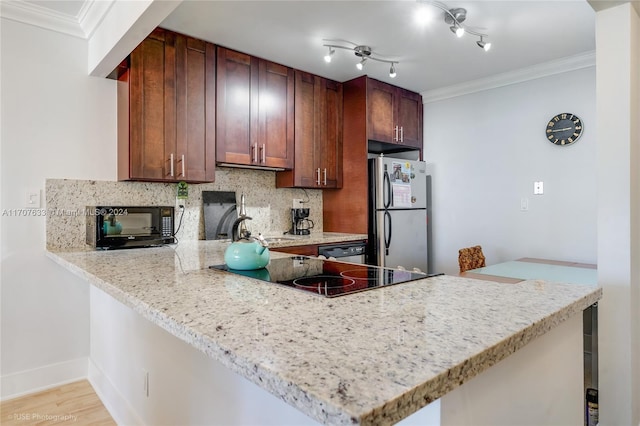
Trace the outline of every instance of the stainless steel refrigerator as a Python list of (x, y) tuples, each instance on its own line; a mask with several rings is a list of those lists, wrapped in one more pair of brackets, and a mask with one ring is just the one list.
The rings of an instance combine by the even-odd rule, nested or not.
[(417, 161), (381, 156), (369, 159), (369, 220), (368, 224), (369, 242), (367, 262), (374, 265), (396, 268), (400, 266), (408, 270), (416, 268), (423, 272), (432, 273), (430, 257), (431, 235), (431, 190), (432, 166), (422, 161)]

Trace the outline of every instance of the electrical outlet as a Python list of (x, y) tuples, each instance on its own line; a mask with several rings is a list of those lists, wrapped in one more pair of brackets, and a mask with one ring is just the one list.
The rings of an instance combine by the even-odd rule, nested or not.
[(523, 211), (528, 211), (529, 207), (529, 202), (528, 198), (521, 198), (520, 210)]
[(301, 199), (293, 199), (292, 207), (295, 209), (302, 208), (304, 208), (303, 200)]
[(544, 191), (543, 182), (541, 181), (535, 181), (534, 184), (534, 195), (543, 195)]
[(38, 189), (32, 189), (28, 191), (27, 191), (25, 199), (25, 207), (27, 208), (31, 208), (33, 209), (42, 207), (41, 206), (41, 199), (40, 190)]

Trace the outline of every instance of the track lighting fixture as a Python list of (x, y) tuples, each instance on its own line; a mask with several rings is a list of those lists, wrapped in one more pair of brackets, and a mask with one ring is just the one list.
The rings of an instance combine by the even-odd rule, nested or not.
[(458, 38), (462, 37), (465, 33), (465, 29), (462, 27), (458, 25), (454, 25), (450, 27), (450, 30), (455, 33)]
[[(354, 51), (355, 56), (359, 57), (360, 61), (356, 64), (357, 70), (362, 70), (367, 60), (371, 60), (391, 64), (389, 74), (390, 78), (395, 78), (397, 74), (394, 66), (400, 62), (382, 58), (374, 55), (371, 47), (364, 45), (357, 45), (354, 43), (347, 41), (341, 40), (338, 42), (352, 44), (353, 47), (336, 44), (329, 44), (329, 43), (322, 45), (329, 49), (329, 53), (324, 58), (327, 63), (331, 62), (331, 58), (336, 50), (333, 49), (342, 49)], [(324, 42), (334, 42), (338, 40), (329, 40), (325, 39)]]
[(463, 24), (466, 19), (466, 9), (462, 8), (450, 8), (440, 1), (424, 0), (417, 0), (417, 2), (432, 5), (442, 10), (445, 23), (449, 25), (450, 30), (460, 38), (466, 33), (468, 33), (480, 37), (480, 40), (476, 42), (478, 46), (482, 48), (486, 51), (489, 51), (491, 47), (491, 43), (483, 40), (489, 36), (487, 34), (481, 33)]

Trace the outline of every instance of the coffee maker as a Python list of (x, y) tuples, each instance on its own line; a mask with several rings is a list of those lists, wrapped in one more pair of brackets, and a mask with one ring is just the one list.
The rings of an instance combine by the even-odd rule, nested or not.
[(313, 223), (309, 218), (309, 208), (291, 208), (291, 215), (292, 227), (289, 231), (289, 234), (296, 235), (310, 235), (310, 229), (313, 228)]

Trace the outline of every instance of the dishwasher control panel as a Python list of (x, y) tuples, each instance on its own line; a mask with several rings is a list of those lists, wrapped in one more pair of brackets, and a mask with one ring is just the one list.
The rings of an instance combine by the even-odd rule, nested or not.
[(346, 257), (359, 256), (364, 256), (366, 252), (366, 243), (362, 242), (355, 243), (348, 243), (329, 245), (323, 245), (318, 247), (318, 254), (324, 256), (328, 258), (332, 257), (337, 259)]

